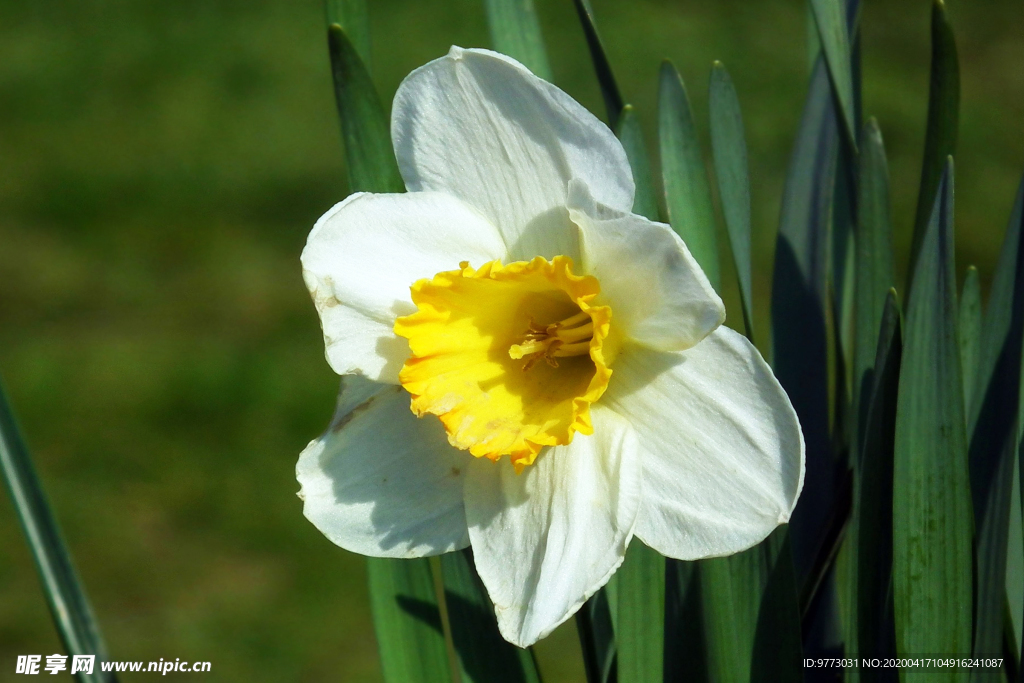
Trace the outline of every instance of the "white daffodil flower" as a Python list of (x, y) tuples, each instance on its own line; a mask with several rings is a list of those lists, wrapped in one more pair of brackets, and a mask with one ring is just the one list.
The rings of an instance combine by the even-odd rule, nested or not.
[(314, 226), (302, 256), (303, 274), (320, 316), (330, 366), (345, 378), (332, 428), (302, 451), (297, 468), (306, 517), (335, 544), (364, 555), (403, 558), (433, 555), (472, 546), (476, 567), (494, 604), (501, 634), (514, 645), (529, 646), (561, 624), (614, 574), (633, 535), (665, 556), (688, 560), (736, 553), (755, 544), (789, 518), (803, 483), (804, 445), (795, 411), (769, 367), (746, 338), (723, 326), (725, 307), (679, 237), (667, 226), (631, 213), (635, 187), (624, 149), (611, 131), (568, 95), (508, 57), (485, 50), (452, 48), (448, 55), (410, 73), (393, 102), (392, 140), (408, 194), (354, 194), (326, 213)]

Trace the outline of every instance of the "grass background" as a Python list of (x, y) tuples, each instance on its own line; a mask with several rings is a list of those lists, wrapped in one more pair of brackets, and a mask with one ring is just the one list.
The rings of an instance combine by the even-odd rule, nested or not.
[[(317, 319), (301, 281), (297, 258), (314, 219), (347, 193), (328, 69), (321, 2), (63, 0), (35, 3), (0, 2), (0, 369), (115, 658), (211, 660), (215, 681), (380, 680), (361, 558), (333, 546), (303, 519), (294, 476), (296, 455), (330, 418), (337, 381), (325, 362)], [(782, 182), (806, 87), (806, 11), (800, 0), (698, 2), (691, 0), (592, 1), (625, 97), (637, 105), (652, 143), (657, 66), (670, 57), (686, 78), (700, 128), (706, 132), (706, 77), (713, 58), (728, 65), (744, 108), (753, 181), (755, 293), (761, 337), (766, 337), (771, 264)], [(975, 262), (987, 284), (1024, 160), (1024, 4), (1010, 0), (978, 3), (950, 0), (960, 50), (963, 96), (956, 196), (959, 270)], [(905, 260), (916, 198), (926, 108), (929, 1), (866, 1), (862, 23), (866, 114), (879, 118), (889, 151), (898, 253)], [(474, 0), (378, 0), (372, 4), (373, 72), (386, 102), (409, 70), (445, 53), (450, 45), (487, 46), (482, 4)], [(13, 676), (15, 655), (61, 651), (10, 504), (0, 502), (0, 680)], [(604, 112), (570, 0), (537, 0), (557, 83), (595, 112)], [(572, 623), (538, 646), (548, 683), (583, 680)], [(731, 319), (740, 326), (735, 284), (725, 289)]]

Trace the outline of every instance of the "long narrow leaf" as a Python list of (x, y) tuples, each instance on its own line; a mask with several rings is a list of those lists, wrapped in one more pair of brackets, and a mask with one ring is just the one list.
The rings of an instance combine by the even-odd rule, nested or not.
[(326, 19), (328, 27), (337, 24), (341, 27), (352, 44), (368, 72), (372, 70), (371, 59), (369, 17), (366, 0), (325, 0)]
[[(429, 559), (390, 559), (369, 557), (367, 561), (370, 602), (383, 675), (386, 683), (442, 683), (450, 679), (449, 662), (432, 570)], [(389, 391), (388, 385), (377, 383), (357, 375), (347, 375), (342, 377), (335, 411), (328, 431), (333, 434), (355, 419), (373, 402), (380, 399), (383, 392)]]
[(492, 45), (495, 50), (515, 58), (529, 68), (533, 73), (546, 80), (552, 80), (551, 71), (533, 0), (484, 0)]
[(589, 0), (574, 0), (575, 5), (580, 22), (583, 29), (606, 108), (610, 127), (614, 130), (618, 128), (620, 115), (625, 104), (597, 30), (593, 12)]
[(811, 0), (811, 6), (828, 69), (840, 107), (846, 133), (852, 148), (856, 149), (857, 120), (855, 114), (854, 86), (853, 81), (851, 51), (851, 43), (848, 30), (845, 4), (840, 0)]
[[(410, 560), (367, 558), (371, 606), (383, 673), (386, 683), (440, 682), (450, 680), (450, 669), (430, 563), (426, 558)], [(387, 119), (367, 69), (346, 32), (339, 24), (329, 26), (328, 40), (336, 99), (340, 118), (351, 189), (355, 191), (400, 192), (405, 189), (392, 150)], [(369, 397), (368, 382), (357, 377), (347, 377), (342, 382), (335, 422), (343, 418)]]
[(402, 192), (404, 187), (393, 153), (387, 119), (367, 69), (350, 39), (341, 26), (334, 24), (327, 30), (336, 100), (339, 113), (351, 191)]
[(666, 566), (665, 672), (664, 680), (670, 682), (690, 680), (703, 681), (708, 679), (705, 651), (706, 646), (703, 628), (703, 618), (701, 605), (702, 595), (699, 566), (698, 562), (688, 562), (669, 559)]
[[(929, 98), (925, 146), (911, 252), (910, 274), (914, 273), (943, 169), (947, 158), (955, 153), (959, 118), (960, 80), (956, 42), (943, 0), (934, 0), (931, 22), (931, 39), (932, 43)], [(908, 275), (908, 299), (912, 292), (912, 281)]]
[(767, 540), (757, 547), (764, 553), (767, 573), (758, 611), (755, 638), (751, 660), (749, 680), (755, 683), (798, 683), (804, 680), (800, 625), (800, 614), (797, 602), (797, 587), (795, 571), (792, 558), (788, 527), (782, 526), (774, 530)]
[[(895, 442), (894, 496), (893, 509), (893, 565), (897, 645), (900, 655), (931, 653), (962, 655), (970, 653), (972, 628), (972, 516), (960, 362), (957, 335), (956, 281), (953, 248), (953, 169), (951, 158), (941, 181), (913, 277), (913, 294), (908, 305), (905, 345), (900, 376)], [(963, 677), (950, 671), (930, 675), (928, 680), (957, 680)]]
[(109, 659), (99, 628), (86, 595), (74, 567), (70, 553), (62, 538), (57, 521), (50, 507), (30, 455), (18, 429), (13, 412), (3, 387), (0, 383), (0, 463), (5, 483), (33, 557), (54, 622), (66, 652), (70, 655), (95, 655), (97, 660), (91, 675), (79, 674), (77, 679), (83, 683), (109, 683), (116, 680), (114, 674), (102, 672), (99, 662)]
[[(857, 477), (858, 494), (855, 511), (858, 524), (858, 541), (856, 549), (856, 593), (855, 611), (857, 627), (858, 654), (871, 658), (895, 657), (892, 584), (892, 522), (894, 449), (897, 400), (903, 346), (898, 305), (895, 290), (890, 289), (884, 304), (875, 355), (872, 386), (866, 390), (865, 402), (868, 406)], [(861, 680), (865, 682), (898, 680), (895, 669), (860, 669)]]
[(685, 86), (678, 72), (670, 62), (664, 61), (661, 66), (659, 77), (658, 126), (662, 181), (669, 222), (684, 241), (716, 290), (721, 290), (721, 276), (712, 197), (698, 135), (695, 128), (690, 105)]
[(858, 223), (856, 229), (855, 325), (856, 334), (853, 385), (854, 405), (858, 415), (857, 434), (863, 433), (866, 419), (872, 381), (870, 374), (874, 364), (883, 312), (889, 291), (895, 284), (888, 168), (882, 135), (876, 120), (871, 118), (865, 126), (858, 166)]
[(616, 132), (622, 143), (630, 163), (636, 189), (633, 208), (633, 212), (655, 221), (658, 221), (658, 207), (649, 157), (638, 118), (632, 105), (626, 105), (622, 110)]
[[(626, 558), (616, 575), (614, 587), (617, 593), (614, 607), (617, 613), (616, 627), (617, 669), (619, 683), (638, 683), (661, 680), (663, 673), (665, 593), (665, 558), (635, 538), (627, 550)], [(658, 220), (658, 211), (649, 159), (639, 122), (631, 105), (626, 105), (621, 112), (616, 131), (629, 158), (636, 188), (633, 211), (652, 220)]]
[(664, 644), (665, 564), (665, 558), (634, 537), (627, 550), (626, 557), (616, 575), (618, 595), (617, 603), (618, 615), (616, 634), (618, 653), (618, 683), (644, 683), (663, 680)]
[(1009, 612), (1010, 626), (1007, 630), (1006, 637), (1013, 645), (1008, 650), (1017, 655), (1018, 666), (1020, 659), (1020, 646), (1024, 616), (1024, 522), (1022, 518), (1019, 470), (1019, 463), (1015, 461), (1012, 485), (1007, 550), (1006, 577), (1007, 608)]
[(441, 563), (445, 596), (455, 652), (458, 658), (462, 683), (539, 683), (540, 679), (531, 650), (515, 647), (502, 638), (497, 628), (493, 606), (474, 568), (471, 550), (466, 550), (441, 555)]
[(739, 282), (744, 322), (748, 338), (753, 339), (751, 255), (751, 219), (749, 171), (744, 129), (738, 97), (727, 70), (719, 61), (712, 68), (709, 86), (710, 127), (715, 171), (721, 202)]
[[(977, 540), (977, 598), (975, 610), (974, 649), (976, 654), (1000, 655), (1003, 645), (1003, 610), (1009, 517), (1014, 461), (1020, 441), (1020, 395), (1022, 355), (1024, 340), (1024, 241), (1021, 237), (1024, 229), (1024, 180), (1022, 180), (994, 277), (989, 306), (985, 316), (975, 388), (973, 394), (976, 398), (970, 420), (970, 469)], [(975, 679), (992, 679), (994, 672), (976, 672)]]
[(828, 352), (825, 314), (828, 230), (837, 154), (837, 121), (825, 63), (819, 60), (812, 77), (785, 184), (773, 277), (772, 310), (773, 367), (777, 376), (789, 395), (799, 416), (806, 443), (806, 483), (791, 523), (792, 542), (798, 577), (802, 579), (810, 569), (831, 504), (835, 475), (829, 435)]
[(371, 605), (382, 670), (385, 683), (442, 683), (450, 680), (449, 664), (430, 564), (428, 558), (410, 559), (367, 558)]
[(609, 584), (591, 597), (576, 614), (576, 624), (582, 652), (587, 683), (614, 683), (617, 673), (616, 646), (611, 609), (610, 609), (607, 589), (617, 580), (614, 575)]
[(979, 367), (979, 359), (982, 331), (982, 307), (979, 275), (976, 267), (970, 265), (967, 270), (960, 299), (959, 316), (959, 335), (961, 364), (963, 372), (965, 413), (969, 416), (973, 414), (973, 394)]
[(729, 682), (749, 681), (752, 673), (751, 663), (763, 583), (767, 570), (764, 553), (760, 545), (733, 556), (703, 560), (698, 563), (702, 596), (702, 608), (707, 667), (710, 680)]

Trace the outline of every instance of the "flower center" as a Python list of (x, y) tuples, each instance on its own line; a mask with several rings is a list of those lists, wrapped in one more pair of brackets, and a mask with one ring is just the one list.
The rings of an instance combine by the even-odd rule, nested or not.
[(559, 255), (549, 262), (540, 256), (529, 262), (490, 262), (475, 270), (463, 261), (459, 270), (443, 272), (412, 285), (412, 299), (418, 311), (395, 321), (395, 333), (408, 339), (412, 353), (398, 377), (412, 396), (411, 408), (416, 415), (437, 414), (447, 431), (450, 443), (477, 456), (496, 460), (508, 454), (518, 471), (532, 463), (543, 446), (570, 444), (576, 432), (591, 434), (590, 405), (604, 393), (611, 371), (606, 360), (611, 314), (609, 307), (590, 304), (601, 288), (595, 277), (573, 275), (571, 259)]
[(522, 342), (518, 344), (513, 344), (509, 349), (509, 356), (513, 359), (528, 359), (523, 367), (524, 371), (529, 370), (541, 357), (551, 366), (557, 368), (558, 364), (554, 357), (563, 357), (588, 355), (594, 334), (594, 324), (589, 313), (582, 311), (574, 316), (550, 325), (538, 325), (532, 319)]

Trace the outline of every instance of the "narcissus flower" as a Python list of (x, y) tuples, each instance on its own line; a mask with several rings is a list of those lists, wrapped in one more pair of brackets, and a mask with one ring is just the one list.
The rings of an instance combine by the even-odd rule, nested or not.
[(305, 514), (333, 543), (365, 555), (405, 558), (438, 554), (470, 546), (505, 639), (522, 647), (539, 640), (574, 613), (615, 572), (633, 535), (668, 557), (692, 559), (731, 554), (754, 545), (790, 516), (803, 482), (804, 446), (798, 422), (788, 398), (754, 346), (724, 325), (724, 306), (680, 238), (667, 226), (631, 213), (635, 189), (625, 152), (613, 133), (570, 97), (510, 58), (489, 51), (453, 48), (449, 54), (416, 70), (401, 84), (393, 105), (392, 138), (407, 194), (354, 194), (325, 214), (313, 228), (302, 256), (303, 272), (322, 322), (328, 362), (344, 378), (335, 419), (328, 431), (302, 451), (297, 468)]

